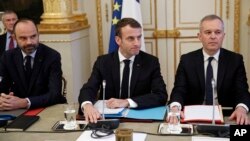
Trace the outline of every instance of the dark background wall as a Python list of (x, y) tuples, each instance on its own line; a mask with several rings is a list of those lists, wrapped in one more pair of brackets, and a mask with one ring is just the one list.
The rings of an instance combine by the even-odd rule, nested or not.
[(15, 11), (17, 14), (19, 18), (29, 18), (34, 20), (37, 24), (40, 23), (40, 18), (43, 12), (43, 4), (42, 0), (0, 0), (0, 11), (11, 10)]

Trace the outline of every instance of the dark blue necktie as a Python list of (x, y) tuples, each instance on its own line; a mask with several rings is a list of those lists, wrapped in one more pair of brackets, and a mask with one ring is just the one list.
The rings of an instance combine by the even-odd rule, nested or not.
[(123, 60), (123, 61), (125, 65), (123, 72), (122, 80), (121, 91), (121, 97), (122, 99), (127, 98), (128, 98), (128, 92), (129, 78), (130, 66), (129, 68), (130, 60), (126, 59), (127, 60)]
[(214, 58), (215, 57), (209, 57), (208, 60), (208, 64), (206, 74), (206, 82), (205, 93), (206, 97), (205, 102), (206, 105), (212, 105), (213, 103), (213, 92), (212, 83), (213, 75), (213, 71), (212, 67), (211, 62)]
[(31, 62), (31, 55), (30, 57), (29, 55), (25, 57), (25, 62), (26, 60), (25, 65), (25, 74), (27, 83), (29, 83), (31, 76), (32, 71)]

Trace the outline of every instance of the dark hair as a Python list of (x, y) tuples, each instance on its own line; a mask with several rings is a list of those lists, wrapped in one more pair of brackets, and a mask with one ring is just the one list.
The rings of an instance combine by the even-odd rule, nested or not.
[(115, 28), (115, 36), (121, 36), (121, 28), (122, 28), (128, 25), (133, 28), (141, 28), (141, 26), (139, 22), (132, 18), (124, 18), (120, 20), (119, 20), (116, 25)]
[(202, 26), (202, 24), (204, 21), (208, 21), (217, 19), (220, 20), (223, 26), (223, 30), (224, 28), (224, 23), (222, 19), (218, 16), (213, 14), (209, 15), (208, 15), (202, 18), (200, 22), (200, 30)]
[(38, 33), (38, 29), (37, 26), (33, 20), (27, 18), (23, 18), (18, 20), (17, 21), (14, 25), (13, 27), (13, 31), (14, 35), (16, 31), (16, 26), (20, 23), (26, 23), (30, 22), (34, 24), (36, 28), (36, 29)]

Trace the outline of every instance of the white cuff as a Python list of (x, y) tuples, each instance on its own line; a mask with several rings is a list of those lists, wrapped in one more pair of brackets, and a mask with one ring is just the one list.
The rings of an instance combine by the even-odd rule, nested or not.
[(91, 101), (84, 101), (83, 103), (82, 101), (81, 108), (82, 109), (84, 109), (84, 106), (89, 103), (89, 104), (93, 104), (92, 103)]
[(236, 107), (236, 108), (240, 106), (246, 109), (247, 113), (249, 112), (249, 108), (244, 104), (243, 103), (239, 103)]
[(30, 98), (25, 98), (27, 101), (27, 107), (25, 108), (29, 109), (31, 105), (31, 103), (29, 99)]
[(137, 108), (138, 106), (138, 104), (131, 99), (129, 98), (127, 99), (129, 103), (129, 108)]

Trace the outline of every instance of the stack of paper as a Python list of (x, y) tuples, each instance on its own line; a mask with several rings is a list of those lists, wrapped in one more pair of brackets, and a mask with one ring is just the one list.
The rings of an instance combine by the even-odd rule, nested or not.
[[(101, 100), (98, 100), (94, 105), (95, 108), (99, 110), (98, 111), (102, 114), (104, 113), (105, 117), (123, 117), (123, 113), (125, 109), (126, 110), (125, 108), (119, 108), (111, 109), (107, 107), (105, 101)], [(104, 101), (104, 104), (103, 103)], [(103, 107), (104, 106), (104, 109)]]

